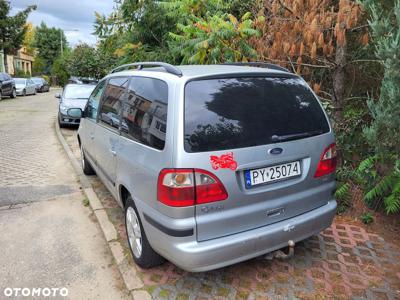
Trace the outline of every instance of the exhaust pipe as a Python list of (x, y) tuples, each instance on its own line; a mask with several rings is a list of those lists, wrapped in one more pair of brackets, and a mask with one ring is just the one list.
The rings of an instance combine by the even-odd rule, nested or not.
[(279, 250), (275, 251), (267, 254), (267, 255), (264, 256), (264, 259), (271, 260), (275, 258), (283, 260), (289, 259), (290, 258), (294, 255), (294, 251), (295, 243), (293, 240), (289, 240), (288, 243), (289, 250), (288, 253), (283, 252), (285, 251)]

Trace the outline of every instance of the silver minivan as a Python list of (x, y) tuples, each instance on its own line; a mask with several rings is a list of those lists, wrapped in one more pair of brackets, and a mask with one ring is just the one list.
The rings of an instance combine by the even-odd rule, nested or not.
[(326, 115), (316, 96), (302, 78), (278, 66), (261, 63), (254, 64), (173, 66), (165, 63), (146, 62), (121, 66), (100, 81), (90, 97), (84, 111), (70, 109), (67, 114), (82, 117), (78, 133), (84, 173), (98, 175), (125, 211), (127, 235), (133, 258), (140, 267), (147, 268), (161, 264), (165, 258), (185, 270), (195, 272), (211, 270), (246, 260), (286, 247), (320, 232), (331, 225), (337, 205), (333, 195), (335, 187), (336, 152), (334, 135)]

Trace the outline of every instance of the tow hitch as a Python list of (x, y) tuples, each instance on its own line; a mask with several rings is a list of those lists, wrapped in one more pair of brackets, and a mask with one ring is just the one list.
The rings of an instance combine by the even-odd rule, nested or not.
[(293, 240), (289, 240), (288, 243), (288, 249), (289, 247), (288, 253), (283, 252), (285, 251), (279, 250), (275, 251), (267, 254), (267, 255), (264, 256), (264, 259), (271, 260), (275, 258), (279, 259), (284, 260), (291, 258), (294, 254), (294, 251), (295, 243)]

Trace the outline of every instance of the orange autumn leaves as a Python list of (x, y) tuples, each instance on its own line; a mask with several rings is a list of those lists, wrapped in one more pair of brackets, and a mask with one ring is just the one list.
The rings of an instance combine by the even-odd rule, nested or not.
[[(284, 63), (289, 67), (293, 65), (298, 73), (307, 73), (309, 65), (324, 67), (330, 67), (334, 58), (336, 47), (346, 45), (346, 33), (350, 30), (358, 25), (362, 11), (360, 6), (355, 1), (345, 0), (336, 1), (322, 0), (266, 0), (263, 8), (258, 14), (265, 16), (265, 22), (256, 22), (256, 27), (262, 33), (262, 38), (252, 39), (253, 46), (261, 55), (263, 59)], [(368, 34), (365, 34), (361, 40), (364, 43), (368, 43)]]

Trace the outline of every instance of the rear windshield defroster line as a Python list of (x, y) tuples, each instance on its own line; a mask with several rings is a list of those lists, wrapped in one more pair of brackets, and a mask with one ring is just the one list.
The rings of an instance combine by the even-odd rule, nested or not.
[(189, 81), (185, 87), (185, 151), (192, 152), (214, 151), (248, 147), (269, 144), (289, 140), (293, 140), (329, 132), (329, 125), (320, 104), (305, 82), (299, 78), (271, 77), (241, 77), (239, 78), (223, 78)]

